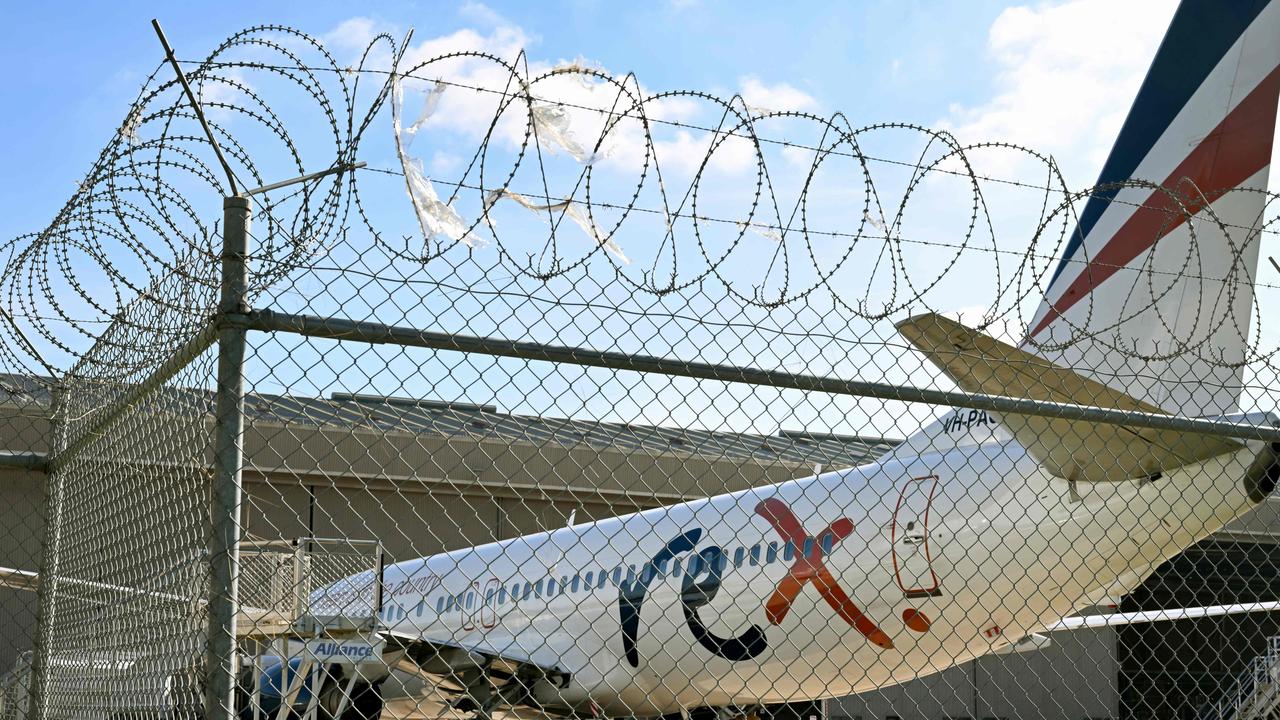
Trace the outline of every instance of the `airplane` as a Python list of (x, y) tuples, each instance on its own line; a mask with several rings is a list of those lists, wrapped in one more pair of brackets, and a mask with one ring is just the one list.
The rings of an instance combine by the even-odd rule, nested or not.
[[(459, 693), (455, 706), (486, 715), (495, 708), (523, 706), (590, 716), (653, 716), (850, 695), (909, 681), (985, 655), (1042, 645), (1043, 633), (1078, 627), (1278, 609), (1274, 603), (1081, 618), (1079, 610), (1136, 588), (1158, 565), (1262, 502), (1280, 478), (1280, 444), (972, 410), (950, 410), (871, 464), (392, 564), (384, 570), (381, 623), (391, 661), (370, 665), (349, 717), (376, 718), (392, 684), (386, 682), (407, 661)], [(1185, 0), (1179, 7), (1022, 342), (1016, 347), (934, 313), (899, 321), (897, 331), (964, 391), (1277, 425), (1274, 412), (1237, 414), (1247, 348), (1262, 217), (1280, 89), (1280, 2)], [(365, 572), (316, 591), (311, 601), (337, 610), (368, 593), (375, 576)], [(1131, 178), (1153, 178), (1159, 185), (1124, 182)]]
[[(424, 675), (454, 694), (453, 707), (485, 717), (504, 707), (595, 717), (731, 714), (767, 704), (845, 696), (907, 682), (986, 655), (1042, 648), (1045, 634), (1074, 628), (1278, 610), (1280, 602), (1085, 616), (1079, 612), (1135, 589), (1160, 564), (1263, 502), (1280, 478), (1280, 444), (1081, 421), (951, 409), (870, 464), (420, 558), (351, 576), (313, 592), (307, 603), (315, 614), (349, 615), (381, 586), (377, 652), (330, 665), (323, 687), (296, 686), (288, 676), (303, 674), (291, 651), (257, 658), (265, 678), (253, 690), (272, 711), (325, 694), (332, 718), (372, 720)], [(1262, 218), (1280, 86), (1280, 1), (1182, 1), (1021, 344), (1011, 345), (934, 312), (907, 318), (895, 326), (902, 337), (964, 391), (1277, 426), (1277, 413), (1238, 413), (1248, 338)], [(1153, 177), (1160, 187), (1124, 182)]]

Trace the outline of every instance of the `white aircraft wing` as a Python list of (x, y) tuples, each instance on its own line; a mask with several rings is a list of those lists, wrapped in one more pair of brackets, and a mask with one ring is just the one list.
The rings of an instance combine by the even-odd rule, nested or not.
[(405, 654), (397, 669), (399, 673), (416, 675), (453, 700), (448, 705), (454, 709), (465, 711), (481, 709), (487, 712), (498, 707), (522, 707), (539, 708), (534, 696), (539, 686), (546, 684), (559, 688), (567, 687), (571, 675), (561, 668), (537, 662), (519, 653), (498, 652), (482, 647), (467, 647), (453, 642), (411, 637), (392, 631), (383, 631), (390, 648), (398, 646)]
[(1045, 628), (1045, 632), (1067, 631), (1082, 628), (1107, 627), (1176, 620), (1223, 616), (1260, 612), (1280, 612), (1280, 602), (1276, 601), (1157, 610), (1069, 617)]

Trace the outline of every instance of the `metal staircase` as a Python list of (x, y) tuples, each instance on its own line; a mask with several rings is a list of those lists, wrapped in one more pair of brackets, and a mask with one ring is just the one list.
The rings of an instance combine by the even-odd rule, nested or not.
[(1266, 651), (1253, 659), (1218, 702), (1205, 708), (1200, 714), (1199, 720), (1272, 720), (1280, 717), (1280, 636), (1273, 636), (1268, 641)]

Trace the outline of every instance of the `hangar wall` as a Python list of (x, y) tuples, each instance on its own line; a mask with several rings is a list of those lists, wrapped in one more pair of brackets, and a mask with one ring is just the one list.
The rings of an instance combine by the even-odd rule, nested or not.
[[(44, 474), (37, 472), (0, 468), (0, 567), (28, 570), (36, 570), (41, 562), (44, 528)], [(33, 647), (37, 621), (37, 601), (33, 592), (0, 585), (0, 676), (12, 667), (19, 655)]]
[[(42, 556), (44, 529), (44, 473), (0, 466), (0, 567), (34, 571), (38, 569)], [(45, 453), (48, 448), (49, 426), (45, 404), (0, 379), (0, 451)], [(0, 584), (0, 676), (12, 667), (19, 655), (33, 647), (37, 622), (35, 593)]]

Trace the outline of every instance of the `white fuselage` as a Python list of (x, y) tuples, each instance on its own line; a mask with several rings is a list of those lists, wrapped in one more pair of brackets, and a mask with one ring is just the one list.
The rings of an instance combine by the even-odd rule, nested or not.
[[(1131, 589), (1157, 565), (1253, 506), (1241, 482), (1258, 448), (1245, 448), (1150, 480), (1076, 485), (1046, 473), (1014, 442), (994, 440), (911, 457), (896, 452), (868, 465), (399, 563), (386, 569), (383, 624), (398, 633), (557, 668), (570, 674), (568, 687), (540, 686), (537, 699), (546, 704), (632, 715), (667, 713), (694, 706), (747, 705), (846, 695), (918, 678), (999, 649), (1102, 598)], [(789, 605), (765, 607), (804, 553), (813, 560), (797, 572), (799, 590)], [(777, 528), (790, 513), (813, 541), (786, 543)], [(712, 585), (717, 553), (721, 558), (717, 591), (681, 593), (682, 587)], [(629, 653), (622, 616), (638, 610)], [(674, 556), (647, 572), (646, 566), (665, 546)], [(826, 578), (836, 583), (835, 592), (819, 593)], [(818, 536), (828, 526), (846, 537)], [(636, 587), (647, 576), (643, 596)]]

